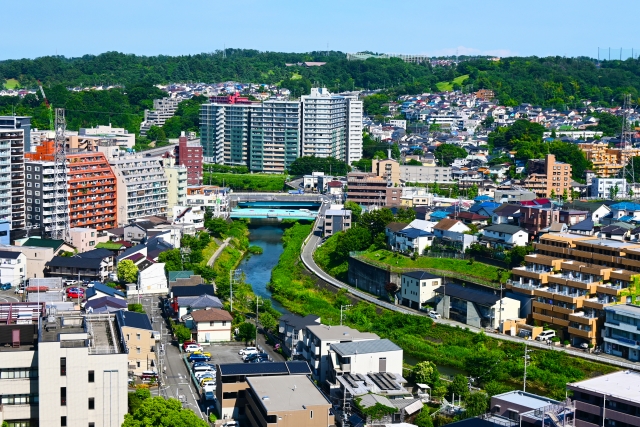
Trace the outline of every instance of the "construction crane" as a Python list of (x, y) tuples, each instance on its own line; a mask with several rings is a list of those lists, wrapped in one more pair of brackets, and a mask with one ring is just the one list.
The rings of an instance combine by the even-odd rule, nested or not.
[(50, 125), (50, 129), (51, 131), (55, 131), (54, 127), (53, 112), (52, 107), (49, 102), (43, 89), (42, 83), (38, 80), (38, 85), (41, 93), (43, 97), (45, 104), (48, 109)]

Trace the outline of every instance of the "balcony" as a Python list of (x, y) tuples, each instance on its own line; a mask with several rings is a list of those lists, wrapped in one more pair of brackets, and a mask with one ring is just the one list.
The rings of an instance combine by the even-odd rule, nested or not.
[(594, 328), (587, 329), (583, 328), (578, 328), (570, 326), (568, 326), (568, 331), (570, 335), (571, 335), (590, 340), (595, 340), (596, 338), (596, 329)]
[(538, 289), (540, 286), (533, 284), (530, 282), (524, 282), (517, 280), (507, 280), (507, 289), (511, 289), (512, 291), (525, 294), (530, 296), (534, 296), (534, 290)]
[(532, 314), (534, 320), (537, 320), (544, 323), (553, 323), (554, 318), (551, 316), (541, 314), (534, 311)]
[(613, 296), (617, 296), (620, 295), (621, 291), (629, 287), (625, 284), (619, 283), (617, 284), (607, 283), (605, 284), (599, 284), (596, 289), (598, 293), (601, 293)]

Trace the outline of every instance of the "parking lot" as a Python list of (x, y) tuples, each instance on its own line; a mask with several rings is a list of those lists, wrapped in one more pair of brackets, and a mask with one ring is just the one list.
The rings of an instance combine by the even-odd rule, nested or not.
[(242, 344), (230, 344), (226, 345), (214, 344), (208, 345), (210, 346), (204, 345), (203, 346), (204, 351), (209, 351), (212, 356), (211, 363), (218, 365), (218, 364), (235, 363), (243, 363), (241, 356), (237, 353), (242, 349), (246, 347), (246, 346)]
[(18, 302), (22, 301), (22, 295), (20, 294), (16, 294), (15, 292), (15, 288), (12, 287), (11, 289), (4, 291), (0, 291), (0, 302), (7, 303)]

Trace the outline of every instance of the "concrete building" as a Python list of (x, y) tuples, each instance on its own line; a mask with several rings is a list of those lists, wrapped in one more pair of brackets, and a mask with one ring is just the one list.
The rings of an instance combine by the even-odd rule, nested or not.
[(168, 291), (168, 281), (165, 272), (165, 263), (155, 262), (140, 257), (138, 262), (133, 261), (139, 268), (138, 282), (136, 291), (140, 294), (145, 295), (166, 295)]
[(627, 296), (626, 300), (627, 304), (615, 305), (605, 307), (605, 319), (603, 337), (604, 344), (603, 349), (605, 353), (610, 354), (627, 359), (634, 362), (640, 361), (640, 333), (637, 326), (640, 325), (640, 307), (628, 302), (632, 298)]
[(409, 183), (421, 183), (425, 184), (436, 183), (442, 183), (444, 184), (453, 183), (453, 180), (450, 167), (437, 167), (404, 165), (400, 165), (399, 168), (400, 180)]
[(464, 286), (454, 283), (448, 283), (435, 290), (437, 307), (436, 311), (446, 318), (480, 328), (500, 329), (502, 321), (519, 318), (520, 301), (507, 297), (501, 297), (500, 293), (486, 287), (468, 285)]
[(402, 274), (400, 293), (402, 304), (411, 308), (418, 309), (422, 309), (426, 303), (433, 301), (436, 295), (435, 290), (443, 284), (443, 279), (439, 277), (424, 271), (415, 271)]
[(363, 140), (363, 116), (364, 112), (363, 107), (363, 102), (359, 100), (357, 96), (347, 95), (345, 97), (348, 103), (347, 116), (347, 151), (346, 160), (348, 164), (361, 159), (363, 154), (362, 148)]
[(24, 163), (24, 152), (25, 142), (28, 137), (29, 126), (22, 128), (23, 121), (29, 122), (28, 118), (2, 116), (0, 122), (0, 220), (11, 220), (11, 240), (25, 236), (25, 186)]
[(590, 196), (599, 198), (608, 199), (615, 194), (614, 198), (624, 198), (628, 197), (627, 180), (620, 178), (593, 178), (590, 189)]
[(203, 157), (203, 149), (199, 140), (195, 140), (189, 141), (182, 131), (182, 135), (180, 136), (178, 145), (176, 148), (176, 164), (187, 169), (187, 185), (201, 185), (203, 176), (203, 165), (202, 161)]
[(217, 308), (204, 308), (206, 309), (192, 311), (190, 313), (193, 323), (192, 334), (196, 341), (200, 343), (223, 342), (227, 342), (231, 340), (231, 333), (233, 317), (228, 311)]
[(100, 232), (95, 229), (78, 227), (78, 228), (70, 228), (70, 239), (69, 243), (80, 252), (86, 252), (95, 249), (99, 243), (108, 242), (109, 238), (105, 232)]
[(63, 165), (58, 166), (57, 185), (56, 180), (55, 165), (54, 161), (30, 161), (25, 161), (26, 177), (26, 226), (36, 234), (40, 234), (45, 237), (50, 237), (54, 227), (60, 229), (64, 227), (65, 222), (69, 220), (69, 209), (67, 167)]
[(329, 427), (335, 425), (332, 405), (309, 378), (287, 375), (282, 376), (251, 377), (246, 380), (249, 386), (247, 393), (246, 414), (250, 427), (266, 427), (279, 424), (282, 419), (283, 425), (318, 427)]
[(304, 347), (302, 354), (303, 358), (308, 361), (313, 373), (314, 379), (318, 380), (320, 384), (324, 383), (330, 371), (328, 352), (331, 344), (380, 339), (376, 334), (370, 333), (362, 333), (349, 327), (343, 326), (330, 326), (322, 325), (317, 325), (307, 326), (306, 330)]
[(576, 410), (575, 427), (611, 426), (628, 427), (640, 425), (640, 373), (633, 371), (620, 371), (573, 383), (567, 384), (567, 389), (572, 391)]
[(168, 196), (167, 191), (167, 180), (159, 157), (144, 157), (140, 155), (126, 156), (110, 160), (109, 162), (115, 174), (117, 183), (117, 203), (121, 211), (118, 220), (119, 224), (127, 224), (132, 220), (152, 215), (163, 216), (167, 215)]
[(286, 350), (292, 356), (302, 353), (302, 349), (307, 326), (321, 323), (320, 322), (320, 317), (313, 315), (308, 315), (303, 317), (292, 314), (285, 314), (280, 317), (279, 324), (278, 334), (282, 341)]
[(372, 172), (377, 176), (385, 179), (389, 183), (397, 186), (400, 182), (400, 165), (395, 159), (389, 158), (381, 160), (372, 159)]
[(548, 154), (544, 160), (529, 160), (527, 167), (529, 175), (524, 182), (523, 187), (536, 193), (536, 197), (549, 197), (553, 194), (557, 197), (561, 197), (566, 192), (568, 198), (571, 198), (572, 190), (571, 186), (572, 180), (572, 168), (570, 164), (557, 162), (554, 154)]
[(28, 275), (26, 257), (24, 254), (17, 252), (0, 250), (0, 283), (4, 284), (8, 283), (15, 287), (24, 282)]
[(165, 176), (167, 180), (167, 211), (170, 216), (174, 206), (185, 206), (187, 199), (187, 168), (183, 166), (169, 164), (168, 166), (165, 162), (164, 168)]
[(625, 166), (632, 157), (640, 156), (640, 149), (636, 148), (611, 148), (605, 143), (582, 143), (578, 144), (579, 148), (584, 152), (586, 159), (593, 164), (593, 170), (598, 177), (605, 178), (611, 178), (619, 176)]
[(153, 126), (162, 127), (167, 119), (171, 118), (175, 113), (182, 98), (175, 98), (165, 97), (165, 98), (153, 100), (153, 110), (144, 110), (144, 119), (141, 124), (140, 131), (140, 136), (146, 136), (146, 132)]
[(0, 251), (8, 251), (22, 253), (26, 258), (26, 270), (29, 274), (28, 278), (44, 278), (44, 272), (46, 265), (54, 256), (55, 251), (53, 247), (20, 246), (4, 245), (0, 245)]
[(116, 325), (119, 331), (120, 344), (127, 355), (128, 359), (128, 369), (129, 375), (140, 375), (144, 371), (152, 370), (157, 372), (157, 360), (156, 341), (159, 339), (154, 332), (147, 313), (140, 313), (123, 310), (119, 310), (115, 312)]
[(301, 156), (332, 157), (346, 162), (348, 131), (347, 133), (349, 103), (345, 97), (333, 95), (325, 88), (312, 88), (310, 95), (301, 96), (302, 110)]
[(187, 188), (186, 205), (192, 207), (200, 209), (200, 210), (205, 209), (211, 213), (213, 217), (220, 218), (228, 218), (230, 210), (229, 201), (229, 189), (215, 186), (193, 186)]
[(346, 374), (355, 375), (365, 375), (372, 372), (379, 373), (393, 373), (402, 375), (403, 369), (403, 350), (388, 339), (371, 340), (331, 344), (328, 356), (330, 365), (329, 367), (331, 374), (327, 380), (335, 386), (337, 376)]
[(229, 104), (211, 103), (201, 105), (200, 116), (200, 129), (201, 143), (203, 147), (203, 160), (207, 163), (223, 164), (233, 166), (246, 166), (248, 157), (249, 127), (251, 104)]
[(325, 212), (325, 216), (323, 226), (323, 237), (330, 236), (341, 231), (345, 231), (351, 228), (352, 223), (351, 210), (345, 209), (343, 205), (333, 205)]
[(125, 128), (113, 128), (110, 123), (108, 126), (102, 125), (90, 128), (80, 128), (78, 134), (81, 136), (96, 136), (105, 141), (114, 142), (116, 146), (132, 149), (135, 144), (135, 133), (129, 133)]
[(367, 173), (357, 172), (347, 174), (347, 200), (355, 202), (361, 205), (370, 206), (401, 206), (402, 188), (389, 185), (386, 179), (378, 176), (374, 173)]
[(486, 419), (493, 426), (499, 425), (504, 426), (517, 425), (521, 427), (542, 427), (550, 425), (560, 425), (573, 426), (575, 414), (575, 405), (569, 400), (562, 402), (558, 401), (534, 394), (521, 391), (512, 391), (496, 395), (491, 397), (490, 410), (491, 416)]

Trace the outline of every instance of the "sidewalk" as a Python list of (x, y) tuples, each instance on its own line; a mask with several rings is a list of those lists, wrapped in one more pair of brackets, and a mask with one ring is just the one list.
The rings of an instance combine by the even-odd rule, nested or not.
[(227, 237), (223, 242), (216, 250), (208, 261), (206, 266), (212, 267), (215, 261), (219, 255), (229, 243), (231, 239), (231, 237)]

